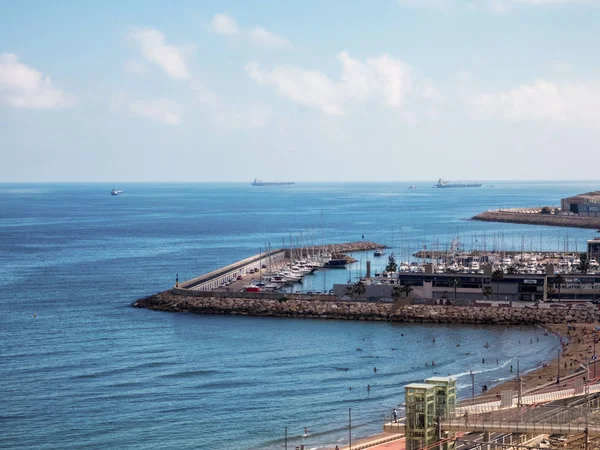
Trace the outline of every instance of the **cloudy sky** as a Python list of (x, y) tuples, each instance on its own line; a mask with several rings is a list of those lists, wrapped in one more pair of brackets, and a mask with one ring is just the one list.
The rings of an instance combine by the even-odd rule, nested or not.
[(249, 181), (255, 178), (304, 181), (423, 180), (600, 179), (600, 0), (419, 0), (189, 1), (65, 2), (20, 1), (3, 2), (0, 20), (0, 181)]

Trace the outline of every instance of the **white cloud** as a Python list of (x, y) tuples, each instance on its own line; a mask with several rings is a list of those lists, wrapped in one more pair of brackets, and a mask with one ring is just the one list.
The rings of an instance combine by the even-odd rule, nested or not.
[(16, 54), (8, 53), (2, 53), (0, 56), (0, 102), (14, 107), (38, 109), (53, 109), (63, 107), (72, 106), (75, 102), (73, 97), (64, 93), (63, 91), (55, 87), (49, 77), (43, 75), (42, 73), (19, 62)]
[(176, 126), (182, 122), (183, 114), (181, 105), (168, 99), (146, 100), (132, 100), (126, 91), (120, 91), (113, 95), (110, 102), (111, 109), (118, 111), (125, 111), (131, 115), (148, 118), (157, 123)]
[(600, 102), (600, 81), (570, 81), (556, 82), (540, 79), (529, 85), (522, 85), (503, 92), (479, 94), (471, 94), (466, 100), (473, 107), (475, 112), (482, 115), (517, 121), (529, 120), (562, 123), (577, 124), (589, 127), (600, 127), (600, 111), (597, 106)]
[(124, 67), (125, 72), (136, 75), (143, 75), (145, 74), (147, 70), (145, 65), (137, 60), (132, 59), (125, 62)]
[(169, 76), (176, 79), (191, 79), (190, 73), (185, 61), (184, 50), (166, 43), (164, 34), (157, 30), (151, 29), (132, 29), (129, 35), (138, 43), (142, 54), (147, 61), (157, 65)]
[(248, 108), (242, 108), (228, 104), (224, 101), (215, 93), (205, 88), (201, 83), (194, 81), (191, 86), (196, 95), (196, 100), (207, 109), (214, 124), (220, 128), (232, 129), (249, 128), (258, 128), (267, 125), (270, 119), (270, 111), (264, 107), (255, 105)]
[(286, 38), (282, 36), (273, 33), (260, 26), (255, 26), (249, 33), (253, 43), (256, 45), (268, 48), (289, 49), (293, 47), (290, 41)]
[(240, 31), (235, 20), (231, 17), (226, 14), (216, 14), (211, 21), (209, 25), (209, 29), (214, 33), (220, 35), (237, 35)]
[(599, 0), (397, 0), (401, 5), (405, 6), (423, 8), (444, 11), (458, 9), (463, 9), (473, 11), (480, 11), (505, 12), (518, 5), (529, 6), (566, 5), (593, 3)]
[[(339, 115), (344, 114), (348, 106), (374, 100), (394, 108), (402, 108), (407, 97), (413, 91), (412, 68), (401, 60), (385, 54), (377, 58), (369, 58), (364, 61), (352, 59), (347, 52), (341, 52), (336, 56), (342, 67), (340, 81), (333, 81), (319, 70), (307, 70), (291, 66), (277, 66), (271, 70), (264, 69), (256, 62), (249, 63), (246, 67), (246, 73), (260, 85), (273, 85), (279, 94), (295, 103), (318, 109), (329, 115)], [(429, 93), (433, 92), (434, 87), (430, 84)]]
[(219, 35), (233, 37), (241, 37), (250, 41), (253, 45), (266, 48), (277, 49), (289, 49), (293, 48), (292, 43), (285, 37), (272, 32), (261, 26), (256, 26), (247, 31), (239, 28), (234, 18), (226, 14), (216, 14), (209, 24), (208, 29), (212, 32)]

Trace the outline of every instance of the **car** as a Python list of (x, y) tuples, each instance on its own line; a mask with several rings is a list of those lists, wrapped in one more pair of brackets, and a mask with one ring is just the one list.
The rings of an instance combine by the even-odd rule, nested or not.
[(239, 275), (238, 277), (237, 275), (237, 280), (242, 280), (243, 279), (243, 275)]

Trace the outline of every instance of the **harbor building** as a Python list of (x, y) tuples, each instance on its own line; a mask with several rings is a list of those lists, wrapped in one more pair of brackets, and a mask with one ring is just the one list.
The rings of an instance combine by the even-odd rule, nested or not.
[(600, 218), (600, 191), (594, 191), (581, 194), (575, 196), (561, 199), (561, 211), (564, 213), (569, 213), (584, 217), (593, 217)]

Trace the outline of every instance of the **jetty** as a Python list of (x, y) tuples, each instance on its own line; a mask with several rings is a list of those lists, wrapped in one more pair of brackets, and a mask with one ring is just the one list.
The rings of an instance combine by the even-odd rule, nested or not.
[(471, 218), (471, 220), (491, 222), (499, 222), (562, 227), (570, 227), (600, 230), (600, 217), (591, 217), (550, 213), (544, 208), (520, 208), (491, 210), (481, 213)]

